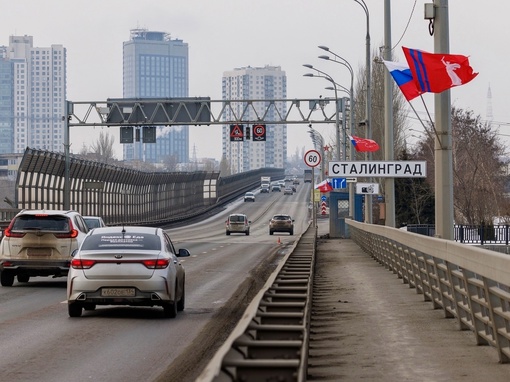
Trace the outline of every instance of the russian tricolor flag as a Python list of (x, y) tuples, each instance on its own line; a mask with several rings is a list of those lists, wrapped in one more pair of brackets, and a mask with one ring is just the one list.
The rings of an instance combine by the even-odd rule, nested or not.
[(409, 101), (419, 96), (422, 93), (418, 88), (414, 80), (410, 69), (408, 65), (402, 63), (382, 60), (395, 81), (401, 90), (406, 99)]

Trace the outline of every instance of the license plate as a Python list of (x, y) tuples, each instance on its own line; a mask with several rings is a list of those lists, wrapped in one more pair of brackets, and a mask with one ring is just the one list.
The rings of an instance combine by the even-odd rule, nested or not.
[(47, 257), (51, 256), (51, 249), (49, 248), (27, 248), (27, 255), (30, 256), (47, 256)]
[(101, 292), (101, 296), (104, 297), (133, 297), (136, 295), (135, 290), (135, 288), (102, 288)]

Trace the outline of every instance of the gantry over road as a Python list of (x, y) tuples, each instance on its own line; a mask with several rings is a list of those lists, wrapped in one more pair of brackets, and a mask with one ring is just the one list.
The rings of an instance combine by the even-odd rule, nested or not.
[[(239, 123), (296, 124), (312, 124), (337, 123), (338, 114), (342, 110), (335, 110), (336, 100), (332, 98), (302, 99), (251, 99), (229, 100), (212, 100), (206, 97), (195, 98), (139, 99), (135, 98), (119, 99), (109, 99), (105, 101), (68, 101), (67, 106), (68, 126), (144, 126), (167, 125), (225, 125)], [(347, 97), (344, 102), (349, 102)]]

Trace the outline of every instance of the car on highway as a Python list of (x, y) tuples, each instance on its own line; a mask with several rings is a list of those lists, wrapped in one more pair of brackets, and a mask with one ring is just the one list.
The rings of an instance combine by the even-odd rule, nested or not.
[(255, 202), (255, 194), (252, 192), (246, 192), (244, 196), (244, 202)]
[(281, 192), (281, 186), (278, 184), (273, 184), (271, 187), (271, 192)]
[(227, 236), (233, 233), (243, 233), (246, 235), (250, 235), (250, 226), (251, 222), (245, 214), (237, 213), (233, 213), (235, 214), (230, 214), (226, 221), (226, 234)]
[(290, 215), (286, 214), (275, 214), (271, 219), (269, 223), (269, 234), (272, 235), (276, 232), (286, 232), (290, 234), (288, 235), (293, 235), (294, 227), (294, 219), (292, 219)]
[(97, 228), (101, 227), (105, 227), (106, 225), (103, 220), (100, 216), (83, 216), (85, 222), (89, 229)]
[(98, 227), (87, 235), (79, 249), (74, 252), (67, 280), (67, 295), (68, 313), (70, 317), (81, 317), (83, 310), (93, 310), (99, 305), (162, 306), (164, 316), (168, 318), (176, 318), (177, 312), (185, 309), (185, 270), (179, 258), (190, 257), (190, 252), (183, 248), (176, 250), (168, 234), (160, 228), (137, 226)]
[(260, 193), (268, 193), (270, 192), (270, 188), (269, 184), (262, 184), (261, 187)]
[(5, 230), (0, 245), (0, 285), (9, 287), (13, 285), (15, 278), (20, 282), (24, 283), (29, 281), (30, 277), (37, 276), (45, 276), (62, 277), (67, 276), (71, 259), (72, 252), (77, 249), (89, 231), (89, 229), (80, 213), (70, 210), (22, 210), (12, 219), (9, 225)]
[(294, 192), (293, 191), (291, 187), (285, 187), (284, 191), (284, 195), (293, 195)]

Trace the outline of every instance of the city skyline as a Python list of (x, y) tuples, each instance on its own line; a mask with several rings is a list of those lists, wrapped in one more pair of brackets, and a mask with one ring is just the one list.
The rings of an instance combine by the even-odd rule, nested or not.
[[(168, 32), (174, 38), (184, 39), (190, 46), (190, 96), (220, 98), (222, 72), (239, 67), (280, 66), (287, 74), (288, 98), (314, 98), (320, 95), (333, 97), (325, 88), (328, 84), (320, 79), (306, 78), (302, 64), (309, 63), (327, 72), (340, 84), (349, 84), (349, 72), (341, 67), (316, 58), (323, 53), (317, 47), (322, 44), (346, 58), (354, 68), (356, 79), (365, 60), (365, 15), (361, 7), (353, 0), (326, 0), (314, 1), (296, 0), (227, 2), (220, 0), (213, 3), (194, 0), (183, 2), (154, 0), (144, 7), (132, 0), (73, 2), (50, 0), (44, 3), (22, 0), (15, 2), (0, 0), (0, 5), (9, 10), (9, 16), (0, 26), (0, 45), (7, 45), (9, 35), (29, 35), (34, 37), (34, 46), (64, 45), (68, 53), (68, 99), (72, 101), (96, 101), (122, 97), (122, 42), (128, 39), (130, 30), (138, 27)], [(505, 92), (510, 80), (504, 77), (507, 51), (498, 49), (504, 42), (502, 17), (510, 8), (506, 2), (488, 1), (482, 6), (474, 0), (455, 1), (449, 2), (450, 34), (450, 52), (469, 56), (473, 68), (481, 74), (471, 83), (450, 91), (453, 106), (472, 110), (484, 119), (489, 108), (488, 89), (490, 85), (492, 95), (490, 102), (494, 124), (504, 138), (510, 124), (510, 111), (505, 105)], [(403, 62), (402, 45), (433, 52), (433, 37), (429, 35), (429, 22), (423, 18), (423, 2), (392, 0), (392, 42), (395, 59)], [(190, 128), (190, 152), (195, 146), (197, 157), (221, 157), (221, 126), (200, 127), (194, 126)], [(383, 0), (366, 0), (370, 15), (370, 33), (372, 50), (377, 53), (383, 41)], [(85, 130), (71, 129), (71, 152), (78, 152), (83, 143), (90, 145), (102, 131), (112, 131), (118, 148), (118, 130), (94, 128)], [(288, 156), (292, 156), (299, 147), (313, 148), (305, 125), (289, 126)], [(334, 139), (333, 125), (316, 127), (328, 141)], [(417, 99), (412, 103), (422, 118), (427, 119), (424, 105)], [(429, 110), (433, 115), (433, 97), (429, 93), (423, 97)], [(414, 114), (408, 111), (414, 129), (422, 129)]]

